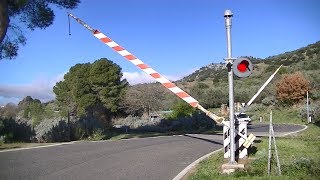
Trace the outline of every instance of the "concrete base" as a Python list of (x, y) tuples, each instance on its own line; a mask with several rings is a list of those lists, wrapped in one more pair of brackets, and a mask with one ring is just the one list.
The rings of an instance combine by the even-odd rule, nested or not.
[(244, 169), (244, 164), (233, 164), (225, 163), (227, 164), (223, 164), (222, 167), (222, 172), (228, 174), (232, 173), (237, 169)]

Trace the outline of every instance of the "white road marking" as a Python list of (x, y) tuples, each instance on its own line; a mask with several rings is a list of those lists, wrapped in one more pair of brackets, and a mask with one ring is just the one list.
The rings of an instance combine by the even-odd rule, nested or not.
[(38, 146), (30, 147), (22, 148), (18, 148), (3, 150), (0, 151), (0, 153), (3, 152), (19, 151), (22, 150), (34, 149), (41, 148), (50, 147), (64, 145), (68, 144), (72, 144), (75, 142), (68, 142), (64, 143), (60, 143), (48, 145)]

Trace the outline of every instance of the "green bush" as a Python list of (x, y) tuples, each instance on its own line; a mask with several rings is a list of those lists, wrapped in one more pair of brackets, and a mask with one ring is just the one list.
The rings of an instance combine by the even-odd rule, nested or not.
[(300, 158), (293, 160), (291, 163), (282, 165), (282, 171), (283, 175), (287, 175), (293, 177), (300, 178), (298, 179), (303, 179), (307, 176), (316, 177), (320, 172), (319, 165), (320, 164), (315, 162), (311, 159), (305, 158), (304, 157), (300, 157)]
[(273, 96), (269, 96), (265, 97), (262, 101), (262, 104), (266, 106), (271, 106), (269, 105), (275, 106), (277, 102), (277, 99)]
[(30, 142), (34, 135), (34, 132), (32, 128), (29, 123), (22, 120), (18, 120), (10, 118), (8, 119), (4, 119), (0, 118), (0, 122), (2, 123), (2, 128), (0, 128), (0, 136), (4, 136), (4, 141), (5, 143), (10, 142)]
[(316, 91), (312, 93), (310, 98), (314, 100), (319, 100), (320, 98), (320, 91)]
[(266, 106), (262, 105), (264, 104), (259, 104), (253, 103), (255, 104), (250, 104), (252, 105), (248, 107), (250, 108), (247, 109), (248, 112), (263, 111), (266, 109)]
[(77, 124), (73, 126), (71, 132), (72, 130), (71, 136), (71, 140), (81, 140), (86, 138), (87, 136), (86, 130), (78, 124)]
[(94, 141), (104, 140), (105, 138), (104, 131), (101, 129), (98, 129), (94, 130), (91, 136), (90, 135), (88, 139)]
[(70, 128), (65, 120), (54, 119), (54, 120), (47, 119), (42, 122), (35, 128), (36, 134), (36, 135), (35, 139), (39, 142), (69, 142), (71, 137)]
[(0, 118), (0, 132), (2, 132), (4, 128), (3, 120), (4, 119)]
[(41, 123), (41, 122), (44, 118), (45, 113), (45, 109), (43, 104), (41, 104), (40, 100), (35, 100), (26, 105), (25, 108), (23, 110), (23, 118), (30, 119), (32, 120), (32, 126), (35, 127)]
[[(312, 103), (309, 107), (309, 111), (311, 118), (312, 116), (312, 121), (316, 123), (319, 122), (320, 122), (320, 102), (314, 102), (316, 103)], [(305, 106), (302, 106), (300, 110), (299, 117), (303, 119), (306, 119), (307, 115), (307, 105), (303, 105)]]
[(3, 143), (10, 143), (14, 142), (14, 140), (13, 133), (11, 132), (9, 133), (8, 133), (2, 136)]
[(269, 72), (273, 72), (279, 67), (275, 65), (270, 65), (266, 68), (265, 72), (267, 73)]
[(4, 144), (5, 143), (4, 138), (4, 136), (0, 136), (0, 146)]
[(172, 112), (170, 116), (171, 119), (177, 119), (185, 117), (189, 117), (192, 116), (193, 112), (195, 111), (193, 107), (190, 106), (190, 105), (183, 101), (180, 101), (174, 105), (172, 109)]
[(206, 84), (201, 82), (198, 82), (197, 85), (198, 88), (203, 89), (209, 88), (210, 87)]

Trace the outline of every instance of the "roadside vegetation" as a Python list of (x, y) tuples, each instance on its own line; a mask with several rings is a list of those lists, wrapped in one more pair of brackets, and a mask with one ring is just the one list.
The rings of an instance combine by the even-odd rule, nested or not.
[(320, 172), (320, 156), (319, 152), (320, 146), (320, 128), (319, 124), (310, 124), (306, 130), (295, 135), (290, 135), (285, 137), (277, 138), (276, 140), (280, 162), (282, 175), (278, 177), (275, 170), (276, 166), (276, 162), (275, 158), (272, 159), (271, 176), (268, 176), (267, 172), (268, 150), (268, 138), (262, 138), (254, 142), (254, 144), (249, 151), (249, 158), (246, 160), (239, 163), (245, 163), (245, 169), (241, 170), (236, 170), (233, 174), (227, 175), (221, 173), (221, 165), (228, 161), (224, 160), (222, 151), (213, 155), (199, 164), (194, 173), (188, 175), (185, 179), (195, 180), (216, 179), (289, 179), (317, 179)]

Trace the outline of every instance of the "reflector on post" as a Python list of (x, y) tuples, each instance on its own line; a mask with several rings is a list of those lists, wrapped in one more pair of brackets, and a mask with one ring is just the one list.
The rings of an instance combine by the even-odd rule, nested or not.
[(241, 78), (250, 76), (252, 74), (253, 66), (252, 62), (249, 59), (245, 58), (240, 58), (236, 59), (233, 63), (233, 71), (236, 76)]

